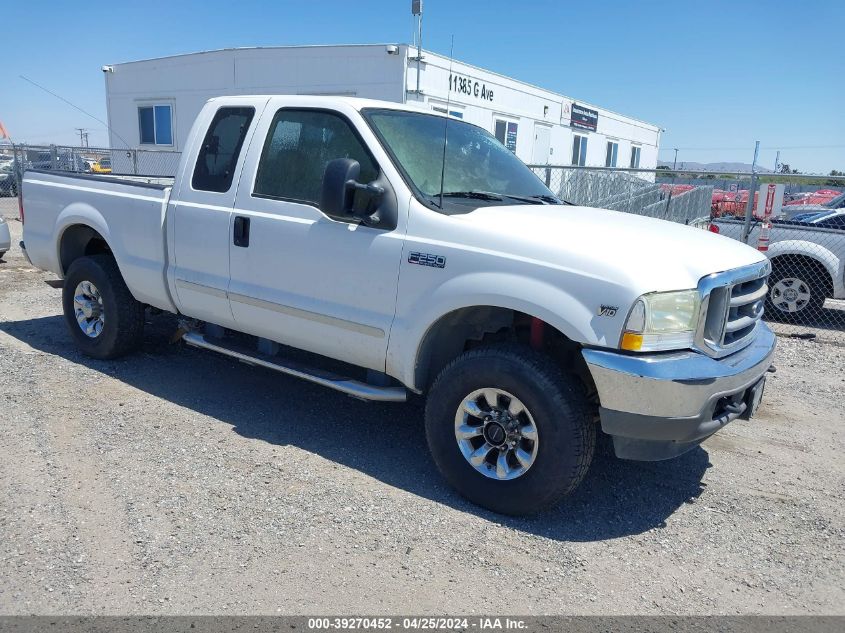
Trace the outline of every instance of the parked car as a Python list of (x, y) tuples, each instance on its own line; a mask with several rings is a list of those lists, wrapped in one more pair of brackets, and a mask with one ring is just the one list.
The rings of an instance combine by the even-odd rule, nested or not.
[(784, 201), (783, 207), (794, 206), (803, 207), (824, 205), (840, 195), (842, 192), (835, 190), (823, 189), (812, 192), (803, 192), (799, 194), (793, 194), (789, 199)]
[[(766, 313), (769, 318), (791, 322), (810, 323), (818, 321), (826, 298), (845, 299), (845, 212), (834, 212), (802, 221), (775, 220), (771, 227), (767, 254), (773, 266), (766, 303)], [(712, 220), (711, 230), (725, 236), (740, 240), (744, 224), (743, 220), (722, 218)], [(757, 245), (761, 227), (758, 220), (752, 224), (748, 244)]]
[(836, 196), (827, 199), (819, 203), (815, 204), (784, 205), (782, 209), (782, 217), (786, 219), (794, 219), (795, 216), (815, 212), (826, 212), (841, 209), (845, 209), (845, 191)]
[[(525, 514), (547, 507), (575, 489), (589, 468), (599, 427), (612, 436), (617, 456), (643, 460), (667, 459), (686, 452), (732, 420), (755, 414), (775, 348), (775, 336), (760, 319), (770, 265), (765, 256), (739, 242), (683, 225), (614, 211), (563, 205), (526, 166), (488, 132), (469, 123), (400, 104), (339, 97), (219, 97), (206, 103), (188, 137), (176, 178), (165, 184), (140, 184), (124, 178), (27, 171), (23, 191), (23, 248), (34, 265), (64, 278), (62, 302), (70, 334), (82, 352), (96, 358), (116, 358), (139, 347), (147, 306), (183, 315), (184, 342), (369, 400), (404, 401), (411, 393), (426, 394), (425, 433), (434, 460), (447, 481), (473, 502), (502, 513)], [(310, 353), (307, 365), (279, 355), (279, 343)], [(367, 450), (403, 451), (373, 440)]]
[(14, 162), (6, 161), (0, 163), (0, 196), (17, 196), (17, 178), (14, 169)]
[(4, 218), (0, 215), (0, 260), (7, 253), (11, 246), (11, 239), (9, 227)]
[(90, 169), (92, 173), (101, 174), (111, 174), (112, 172), (111, 160), (110, 157), (103, 157), (97, 161), (92, 164)]

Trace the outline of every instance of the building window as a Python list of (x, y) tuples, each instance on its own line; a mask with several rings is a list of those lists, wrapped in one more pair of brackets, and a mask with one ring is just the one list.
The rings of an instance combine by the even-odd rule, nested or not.
[(258, 166), (253, 195), (261, 197), (299, 202), (319, 207), (324, 172), (329, 161), (340, 158), (351, 158), (360, 164), (359, 182), (369, 183), (378, 178), (379, 168), (367, 149), (348, 122), (340, 116), (329, 112), (305, 110), (281, 109), (276, 114), (271, 124)]
[(613, 141), (608, 141), (607, 144), (606, 156), (605, 167), (617, 167), (618, 149), (618, 143)]
[[(450, 109), (448, 114), (454, 118), (463, 119), (464, 115), (462, 111), (458, 110), (454, 110)], [(445, 106), (440, 106), (432, 105), (432, 110), (442, 114), (446, 114), (447, 110)]]
[(630, 165), (631, 168), (639, 168), (640, 166), (641, 147), (637, 146), (632, 146)]
[(518, 125), (517, 123), (505, 121), (500, 119), (496, 119), (494, 129), (495, 137), (511, 151), (515, 153), (517, 141)]
[(209, 127), (200, 149), (192, 180), (193, 189), (221, 193), (229, 191), (231, 187), (240, 152), (255, 111), (253, 107), (225, 107), (218, 110)]
[(173, 145), (172, 116), (172, 107), (169, 105), (150, 105), (138, 107), (138, 112), (140, 139), (140, 144), (167, 145)]
[(587, 146), (588, 138), (585, 136), (575, 135), (573, 138), (572, 161), (571, 160), (572, 165), (585, 166), (586, 164)]

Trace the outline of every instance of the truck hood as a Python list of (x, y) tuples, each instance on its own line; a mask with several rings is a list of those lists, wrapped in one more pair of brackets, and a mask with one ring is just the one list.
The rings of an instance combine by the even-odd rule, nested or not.
[(765, 261), (763, 254), (738, 241), (697, 228), (627, 213), (589, 207), (550, 205), (485, 206), (463, 216), (452, 216), (475, 226), (466, 235), (477, 235), (480, 241), (475, 247), (490, 249), (492, 245), (503, 253), (562, 268), (576, 274), (592, 276), (637, 290), (639, 294), (655, 291), (695, 288), (703, 276)]

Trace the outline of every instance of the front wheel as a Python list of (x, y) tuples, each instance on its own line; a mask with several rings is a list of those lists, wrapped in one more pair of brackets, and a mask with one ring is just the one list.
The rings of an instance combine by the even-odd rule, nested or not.
[(439, 374), (428, 395), (425, 419), (428, 444), (440, 472), (457, 491), (474, 503), (503, 514), (522, 515), (534, 513), (552, 505), (576, 488), (586, 474), (594, 452), (596, 431), (585, 393), (577, 379), (564, 375), (550, 359), (527, 348), (505, 346), (481, 348), (465, 353), (453, 361)]
[(111, 359), (124, 355), (139, 346), (142, 340), (144, 320), (144, 306), (133, 297), (125, 283), (114, 259), (108, 253), (78, 258), (69, 267), (63, 287), (63, 310), (68, 328), (77, 345), (84, 354), (99, 359)]

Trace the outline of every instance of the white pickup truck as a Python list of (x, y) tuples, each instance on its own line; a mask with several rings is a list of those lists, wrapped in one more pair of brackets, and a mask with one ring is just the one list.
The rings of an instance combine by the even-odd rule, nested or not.
[[(776, 338), (760, 319), (770, 266), (765, 257), (747, 245), (694, 228), (612, 211), (567, 205), (556, 199), (538, 178), (488, 132), (468, 123), (398, 104), (337, 97), (245, 96), (209, 100), (193, 127), (173, 184), (141, 184), (120, 178), (28, 171), (23, 178), (24, 249), (32, 263), (63, 278), (63, 307), (70, 333), (84, 354), (111, 359), (134, 349), (141, 341), (146, 307), (183, 315), (184, 342), (371, 400), (402, 401), (411, 393), (426, 394), (425, 430), (433, 458), (445, 478), (468, 499), (502, 513), (530, 514), (555, 502), (577, 487), (590, 465), (599, 429), (612, 436), (618, 457), (645, 460), (665, 459), (684, 453), (737, 417), (750, 417), (759, 405)], [(298, 350), (295, 364), (279, 345)]]

